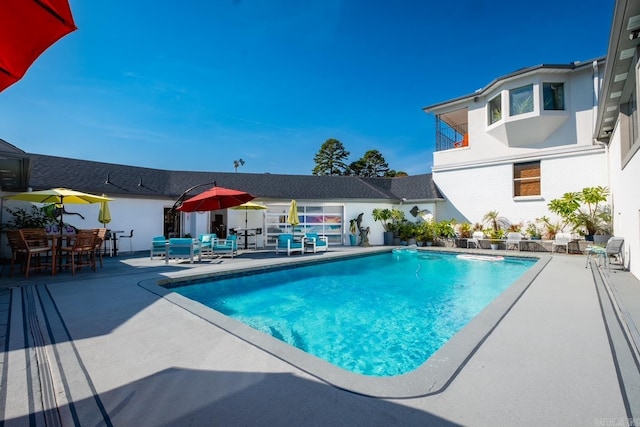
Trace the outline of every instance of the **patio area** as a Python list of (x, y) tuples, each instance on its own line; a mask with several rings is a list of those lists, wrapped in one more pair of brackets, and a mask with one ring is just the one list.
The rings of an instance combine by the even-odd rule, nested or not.
[(27, 280), (19, 276), (8, 279), (6, 267), (0, 279), (0, 311), (3, 335), (1, 364), (0, 417), (6, 425), (157, 425), (363, 425), (452, 425), (629, 425), (640, 417), (640, 376), (638, 357), (640, 314), (640, 284), (632, 275), (613, 265), (611, 269), (585, 268), (585, 255), (555, 254), (526, 291), (441, 390), (401, 399), (368, 397), (333, 387), (308, 373), (214, 325), (140, 285), (151, 280), (169, 281), (183, 277), (284, 263), (298, 264), (304, 259), (339, 257), (357, 252), (387, 250), (391, 248), (334, 247), (326, 253), (287, 256), (269, 251), (243, 251), (235, 258), (206, 259), (199, 263), (150, 260), (147, 253), (109, 258), (96, 273), (84, 269), (74, 276), (64, 271), (55, 276), (35, 274)]

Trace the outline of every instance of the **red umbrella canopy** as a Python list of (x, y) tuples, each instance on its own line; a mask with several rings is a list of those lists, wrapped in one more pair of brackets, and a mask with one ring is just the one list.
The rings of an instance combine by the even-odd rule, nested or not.
[(216, 186), (183, 202), (181, 206), (177, 209), (184, 212), (205, 211), (209, 211), (228, 208), (240, 205), (254, 199), (255, 197), (246, 192)]
[(61, 38), (76, 29), (70, 8), (67, 0), (1, 0), (0, 5), (0, 91), (5, 89), (23, 77), (27, 70), (32, 64), (44, 51)]

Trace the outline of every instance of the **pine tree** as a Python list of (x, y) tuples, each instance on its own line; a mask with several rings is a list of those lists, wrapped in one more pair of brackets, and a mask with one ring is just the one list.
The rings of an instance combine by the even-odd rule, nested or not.
[(333, 139), (327, 139), (322, 145), (319, 151), (314, 157), (315, 166), (312, 171), (312, 175), (343, 175), (347, 174), (348, 169), (345, 161), (350, 153), (346, 151), (343, 145), (339, 140)]
[(389, 171), (389, 167), (381, 153), (377, 150), (368, 150), (362, 158), (350, 164), (350, 173), (353, 175), (363, 177), (385, 177)]

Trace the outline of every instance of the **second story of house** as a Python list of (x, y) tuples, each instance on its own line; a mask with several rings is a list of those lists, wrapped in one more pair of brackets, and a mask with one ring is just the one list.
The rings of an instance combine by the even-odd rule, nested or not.
[(522, 159), (566, 152), (602, 149), (593, 143), (594, 122), (596, 117), (599, 91), (604, 71), (605, 57), (591, 61), (570, 63), (565, 65), (540, 65), (522, 69), (496, 79), (474, 93), (426, 107), (422, 110), (435, 117), (436, 145), (433, 162), (433, 172), (452, 168), (485, 165), (510, 159)]

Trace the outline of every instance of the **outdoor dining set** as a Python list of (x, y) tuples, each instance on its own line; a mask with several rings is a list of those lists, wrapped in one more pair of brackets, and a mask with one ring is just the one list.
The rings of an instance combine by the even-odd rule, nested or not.
[(70, 268), (73, 275), (83, 267), (89, 267), (92, 271), (96, 271), (96, 263), (103, 265), (103, 247), (107, 234), (107, 228), (102, 228), (79, 230), (74, 233), (64, 234), (60, 233), (48, 234), (44, 228), (24, 228), (16, 230), (7, 230), (6, 232), (12, 254), (11, 258), (9, 275), (12, 275), (17, 265), (21, 265), (19, 270), (25, 274), (25, 278), (29, 277), (30, 272), (35, 271), (39, 272), (49, 270), (53, 276), (63, 268)]

